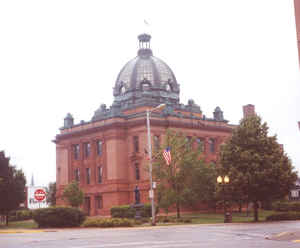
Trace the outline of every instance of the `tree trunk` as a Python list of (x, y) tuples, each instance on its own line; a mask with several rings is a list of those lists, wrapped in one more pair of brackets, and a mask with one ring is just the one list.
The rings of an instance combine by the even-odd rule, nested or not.
[(178, 201), (176, 203), (177, 217), (178, 220), (180, 217), (180, 205)]
[(8, 226), (8, 213), (5, 217), (6, 221), (6, 226)]
[(254, 201), (254, 221), (257, 222), (258, 222), (258, 202), (256, 201)]
[(246, 208), (246, 215), (248, 218), (249, 214), (249, 201), (247, 201)]
[(242, 213), (242, 201), (240, 201), (239, 204), (239, 213)]

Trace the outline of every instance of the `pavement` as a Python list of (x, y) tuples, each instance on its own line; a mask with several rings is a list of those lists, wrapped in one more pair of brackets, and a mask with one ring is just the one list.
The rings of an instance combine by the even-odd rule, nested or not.
[(4, 229), (0, 230), (0, 248), (50, 248), (54, 247), (75, 248), (169, 248), (203, 248), (212, 248), (216, 247), (229, 248), (243, 246), (243, 248), (266, 248), (271, 247), (273, 248), (300, 247), (300, 221), (286, 221), (284, 222), (279, 222), (227, 224), (209, 224), (170, 226), (140, 227), (128, 228), (76, 228), (54, 229), (33, 229), (29, 230), (25, 229)]
[(271, 240), (282, 241), (290, 241), (296, 243), (300, 243), (300, 230), (289, 230), (291, 231), (287, 231), (281, 232), (279, 233), (266, 238)]

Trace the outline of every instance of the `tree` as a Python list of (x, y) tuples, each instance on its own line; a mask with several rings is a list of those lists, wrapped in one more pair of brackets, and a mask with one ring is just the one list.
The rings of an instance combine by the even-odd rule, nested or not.
[(47, 203), (51, 205), (49, 206), (55, 206), (56, 204), (56, 182), (51, 183), (50, 181), (48, 188), (47, 189)]
[(8, 215), (11, 210), (15, 210), (19, 207), (20, 203), (24, 202), (26, 198), (25, 194), (25, 190), (26, 180), (23, 172), (19, 169), (17, 169), (9, 164), (9, 158), (6, 158), (3, 150), (0, 154), (0, 197), (1, 201), (0, 202), (0, 214), (6, 216), (6, 225), (8, 225)]
[(69, 184), (68, 184), (64, 190), (63, 195), (63, 199), (66, 199), (71, 206), (74, 207), (78, 207), (83, 203), (84, 199), (84, 195), (83, 191), (79, 188), (79, 185), (77, 181), (74, 181)]
[[(210, 192), (215, 188), (215, 176), (210, 176), (215, 174), (215, 167), (204, 162), (201, 156), (201, 148), (199, 145), (196, 149), (193, 139), (185, 137), (182, 133), (177, 133), (168, 129), (163, 147), (154, 152), (153, 175), (158, 182), (157, 193), (159, 206), (168, 211), (170, 206), (176, 206), (177, 218), (180, 218), (180, 210), (183, 205), (191, 205), (199, 202), (200, 201), (208, 201), (211, 199), (210, 195), (214, 192)], [(171, 162), (168, 166), (163, 156), (163, 151), (166, 147), (170, 147), (171, 153)]]
[(278, 143), (276, 136), (268, 136), (268, 128), (266, 123), (261, 124), (261, 118), (255, 115), (241, 120), (240, 124), (233, 132), (232, 136), (221, 149), (220, 162), (220, 173), (230, 177), (230, 184), (228, 189), (233, 197), (236, 191), (250, 202), (254, 202), (254, 221), (258, 221), (258, 203), (267, 200), (279, 199), (287, 195), (295, 182), (297, 175), (293, 170), (291, 162)]

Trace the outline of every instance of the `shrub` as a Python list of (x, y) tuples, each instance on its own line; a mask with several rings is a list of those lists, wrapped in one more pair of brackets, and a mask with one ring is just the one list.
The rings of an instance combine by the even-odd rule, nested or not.
[(11, 211), (9, 217), (9, 221), (20, 221), (32, 219), (32, 211), (30, 210), (19, 210), (15, 211)]
[[(111, 208), (111, 216), (114, 218), (134, 218), (136, 214), (136, 209), (129, 205), (122, 205), (120, 206), (115, 206)], [(141, 217), (146, 218), (148, 218), (152, 216), (152, 213), (151, 204), (147, 203), (143, 205), (144, 206), (140, 209), (141, 213)], [(157, 214), (159, 209), (157, 207), (156, 210), (156, 214)]]
[(266, 220), (269, 221), (273, 221), (290, 220), (300, 220), (300, 213), (298, 212), (286, 212), (284, 213), (280, 213), (271, 215), (266, 217)]
[(114, 218), (134, 218), (135, 214), (135, 209), (133, 208), (129, 205), (124, 205), (120, 206), (116, 206), (112, 207), (110, 211), (111, 211), (111, 216)]
[(48, 208), (38, 209), (34, 211), (33, 212), (33, 217), (34, 221), (38, 223), (38, 226), (43, 228), (48, 227), (73, 227), (80, 226), (85, 219), (85, 215), (80, 209), (67, 207), (52, 207)]
[(102, 228), (109, 227), (131, 227), (133, 226), (133, 222), (130, 220), (126, 218), (100, 218), (98, 219), (90, 219), (86, 220), (83, 224), (84, 227), (104, 227)]
[(273, 203), (272, 207), (273, 209), (273, 210), (285, 212), (290, 211), (300, 211), (300, 202), (284, 202), (280, 201), (282, 202), (277, 202)]

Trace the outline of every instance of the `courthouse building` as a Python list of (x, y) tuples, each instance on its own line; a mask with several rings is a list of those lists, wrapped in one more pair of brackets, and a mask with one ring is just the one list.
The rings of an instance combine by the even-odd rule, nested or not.
[[(180, 103), (180, 87), (173, 72), (165, 62), (154, 56), (150, 47), (151, 36), (147, 34), (138, 35), (139, 47), (137, 56), (124, 65), (117, 77), (113, 90), (114, 101), (109, 108), (104, 103), (95, 112), (91, 120), (75, 124), (73, 116), (68, 113), (64, 120), (64, 125), (55, 139), (57, 159), (56, 169), (57, 181), (57, 204), (63, 204), (61, 197), (63, 189), (67, 184), (74, 180), (78, 181), (85, 195), (84, 208), (89, 215), (109, 215), (111, 206), (134, 203), (134, 189), (137, 184), (139, 186), (142, 203), (149, 202), (149, 176), (146, 166), (148, 162), (145, 152), (147, 145), (146, 109), (151, 109), (161, 104), (167, 104), (163, 110), (151, 112), (151, 132), (152, 146), (157, 146), (163, 139), (167, 128), (182, 132), (188, 137), (195, 137), (197, 142), (202, 144), (207, 162), (216, 162), (220, 145), (230, 136), (233, 128), (224, 118), (221, 108), (217, 106), (209, 119), (205, 116), (197, 103), (190, 99), (187, 104)], [(254, 112), (254, 105), (248, 105), (243, 108), (245, 114)]]

